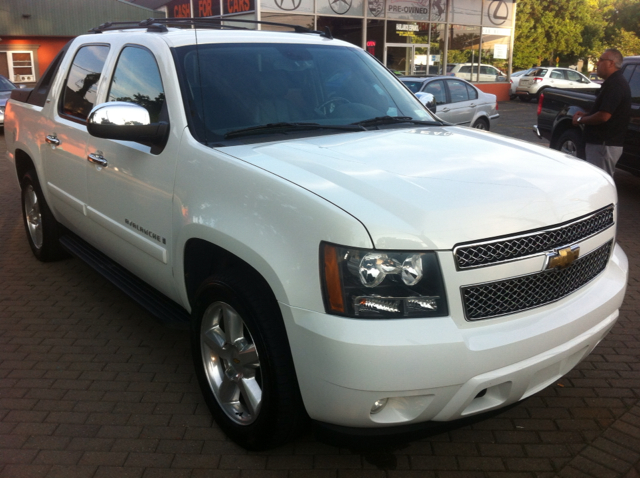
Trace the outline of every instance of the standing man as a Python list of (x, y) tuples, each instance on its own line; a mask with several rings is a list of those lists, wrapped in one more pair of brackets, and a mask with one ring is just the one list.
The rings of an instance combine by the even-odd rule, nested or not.
[(631, 97), (630, 88), (621, 71), (623, 56), (617, 49), (606, 49), (597, 62), (597, 74), (605, 80), (589, 113), (581, 112), (576, 113), (572, 119), (573, 125), (584, 124), (584, 129), (586, 161), (601, 168), (613, 176), (616, 163), (622, 154), (624, 141), (631, 115)]

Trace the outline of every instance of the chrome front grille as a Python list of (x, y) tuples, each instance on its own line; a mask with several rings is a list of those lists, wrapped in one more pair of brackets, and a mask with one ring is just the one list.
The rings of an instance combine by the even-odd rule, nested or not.
[(577, 260), (566, 269), (554, 269), (532, 274), (499, 281), (464, 287), (461, 288), (462, 297), (465, 313), (467, 320), (480, 320), (519, 312), (541, 306), (558, 300), (570, 294), (586, 284), (597, 276), (606, 266), (613, 244), (612, 240), (602, 246)]
[(468, 245), (459, 246), (454, 249), (454, 255), (458, 269), (467, 269), (486, 266), (509, 261), (547, 252), (555, 248), (572, 244), (585, 239), (606, 229), (614, 224), (613, 204), (590, 215), (569, 223), (526, 234)]

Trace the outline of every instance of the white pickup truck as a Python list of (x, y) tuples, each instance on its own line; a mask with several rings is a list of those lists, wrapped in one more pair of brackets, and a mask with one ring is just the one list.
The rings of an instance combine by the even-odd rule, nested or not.
[(54, 260), (69, 252), (79, 256), (162, 319), (191, 322), (194, 364), (204, 397), (215, 419), (231, 438), (249, 449), (272, 447), (291, 439), (311, 419), (319, 426), (349, 434), (395, 432), (468, 417), (515, 403), (555, 382), (589, 354), (615, 324), (625, 292), (629, 263), (616, 241), (617, 194), (612, 179), (597, 168), (558, 152), (482, 131), (448, 125), (429, 112), (384, 66), (362, 49), (315, 31), (272, 32), (222, 28), (216, 20), (182, 20), (189, 28), (176, 28), (174, 20), (156, 20), (139, 24), (106, 24), (69, 42), (33, 90), (16, 90), (6, 109), (5, 138), (21, 190), (27, 239), (38, 260)]

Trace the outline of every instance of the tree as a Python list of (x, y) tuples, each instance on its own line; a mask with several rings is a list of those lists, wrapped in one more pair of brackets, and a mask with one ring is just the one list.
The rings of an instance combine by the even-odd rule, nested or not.
[(545, 61), (550, 65), (554, 65), (556, 56), (563, 54), (572, 54), (576, 55), (583, 50), (582, 41), (582, 32), (590, 18), (588, 0), (520, 0), (518, 4), (514, 53), (514, 66), (521, 68), (527, 68), (533, 65), (540, 65)]

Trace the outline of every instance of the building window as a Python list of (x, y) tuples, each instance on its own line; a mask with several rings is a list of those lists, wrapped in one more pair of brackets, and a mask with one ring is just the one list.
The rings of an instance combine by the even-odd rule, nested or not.
[(7, 51), (7, 60), (10, 79), (16, 83), (30, 83), (36, 81), (36, 77), (34, 67), (33, 52), (29, 51)]

